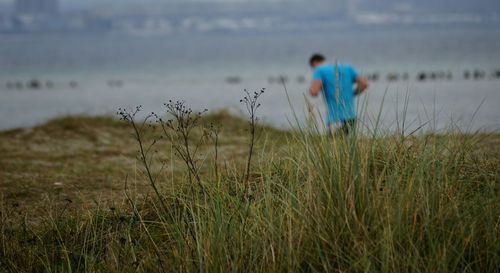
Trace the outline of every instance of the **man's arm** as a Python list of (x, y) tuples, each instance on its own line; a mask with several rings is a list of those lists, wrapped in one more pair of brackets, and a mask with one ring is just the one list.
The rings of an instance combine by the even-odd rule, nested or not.
[(355, 80), (357, 86), (355, 92), (355, 96), (358, 96), (362, 94), (368, 87), (368, 80), (365, 78), (361, 76), (357, 76)]
[(311, 96), (315, 97), (319, 95), (319, 94), (322, 90), (323, 84), (321, 80), (313, 80), (309, 89), (309, 92)]

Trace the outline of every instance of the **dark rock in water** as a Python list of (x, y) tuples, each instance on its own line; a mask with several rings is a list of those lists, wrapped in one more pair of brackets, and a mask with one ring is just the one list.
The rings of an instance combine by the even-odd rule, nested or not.
[(78, 87), (78, 83), (75, 81), (71, 81), (69, 84), (71, 88), (75, 88)]
[(296, 80), (297, 80), (298, 83), (303, 83), (307, 80), (306, 79), (303, 75), (299, 75), (301, 76), (298, 76)]
[(407, 81), (409, 80), (409, 74), (405, 72), (404, 74), (403, 72), (402, 79), (402, 80)]
[(478, 80), (481, 79), (485, 78), (486, 74), (484, 71), (476, 69), (473, 74), (474, 79)]
[[(269, 78), (268, 76), (268, 83), (271, 84), (281, 84), (286, 83), (290, 80), (289, 79), (287, 76), (281, 75), (277, 77), (270, 76)], [(303, 80), (304, 83), (305, 81), (305, 77), (301, 76), (300, 76), (298, 77), (297, 78), (298, 83), (299, 82)]]
[(54, 88), (54, 83), (51, 81), (47, 81), (45, 84), (46, 88), (50, 89)]
[(436, 80), (438, 76), (437, 77), (437, 73), (433, 72), (431, 72), (430, 75), (430, 79), (432, 80)]
[(420, 72), (417, 77), (417, 80), (420, 81), (425, 81), (427, 78), (427, 74), (424, 72)]
[(119, 88), (123, 86), (123, 81), (119, 80), (108, 80), (107, 85), (112, 88), (116, 88), (115, 87)]
[(470, 71), (468, 70), (467, 69), (464, 73), (464, 79), (469, 79), (471, 75)]
[(500, 69), (498, 70), (497, 70), (493, 72), (493, 76), (496, 78), (500, 78)]
[(226, 78), (226, 82), (230, 84), (238, 84), (242, 82), (242, 81), (241, 77), (237, 76), (230, 76)]
[(14, 84), (15, 88), (16, 89), (23, 89), (24, 86), (22, 82), (17, 82)]
[(287, 83), (288, 81), (288, 77), (283, 75), (282, 75), (278, 77), (278, 82), (281, 83)]
[(113, 83), (113, 87), (115, 87), (119, 88), (123, 87), (124, 84), (122, 80), (114, 80)]
[(39, 81), (37, 80), (32, 80), (28, 83), (28, 87), (31, 89), (40, 89), (41, 87), (41, 85)]
[(380, 74), (378, 73), (374, 73), (370, 75), (369, 74), (368, 79), (371, 81), (375, 82), (379, 80), (380, 78)]
[(399, 79), (399, 75), (395, 73), (391, 73), (387, 75), (387, 81), (397, 81)]

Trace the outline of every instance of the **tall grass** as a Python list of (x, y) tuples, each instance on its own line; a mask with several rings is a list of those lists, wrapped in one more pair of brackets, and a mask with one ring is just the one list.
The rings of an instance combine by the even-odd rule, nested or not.
[[(219, 168), (212, 155), (192, 161), (200, 178), (195, 183), (186, 176), (176, 177), (175, 187), (160, 187), (173, 182), (163, 176), (153, 177), (152, 173), (159, 172), (161, 164), (154, 165), (155, 156), (141, 155), (145, 179), (153, 179), (156, 194), (149, 198), (139, 198), (127, 189), (124, 203), (113, 210), (99, 208), (76, 215), (63, 215), (54, 212), (35, 225), (29, 225), (24, 221), (11, 221), (11, 208), (4, 206), (1, 211), (0, 234), (0, 269), (12, 272), (448, 272), (499, 272), (500, 258), (500, 207), (498, 159), (479, 147), (482, 135), (466, 135), (450, 133), (443, 135), (424, 134), (416, 135), (363, 136), (355, 132), (347, 137), (328, 137), (321, 135), (316, 127), (297, 128), (280, 136), (286, 144), (277, 148), (263, 137), (257, 149), (251, 175), (245, 160), (227, 163), (224, 168)], [(192, 190), (199, 188), (200, 182), (204, 191)], [(201, 127), (197, 137), (203, 135)]]

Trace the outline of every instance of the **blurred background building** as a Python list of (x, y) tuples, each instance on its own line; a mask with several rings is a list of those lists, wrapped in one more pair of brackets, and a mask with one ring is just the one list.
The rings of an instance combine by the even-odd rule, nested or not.
[(17, 15), (57, 15), (59, 12), (59, 4), (58, 0), (15, 0), (15, 6), (14, 10)]
[(452, 24), (497, 24), (500, 20), (500, 0), (477, 0), (473, 2), (466, 0), (380, 0), (376, 1), (364, 0), (254, 0), (122, 0), (118, 1), (106, 0), (0, 0), (0, 32), (32, 31), (105, 31), (114, 30), (130, 32), (156, 32), (163, 34), (194, 32), (217, 32), (280, 29), (300, 29), (320, 27), (334, 27), (378, 25), (386, 26)]

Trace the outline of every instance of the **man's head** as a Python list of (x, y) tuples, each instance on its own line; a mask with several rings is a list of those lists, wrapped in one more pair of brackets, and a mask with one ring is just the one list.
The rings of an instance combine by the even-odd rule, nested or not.
[(309, 62), (309, 63), (312, 69), (324, 63), (326, 59), (322, 54), (313, 54), (310, 59)]

